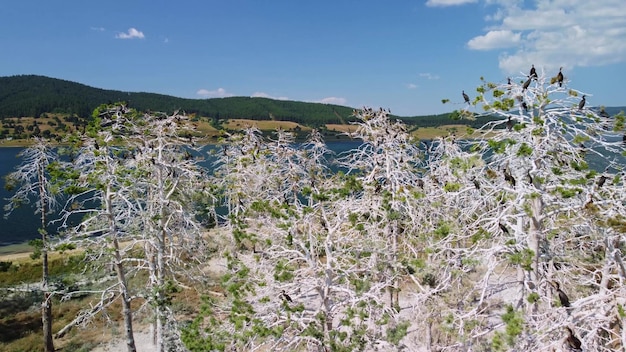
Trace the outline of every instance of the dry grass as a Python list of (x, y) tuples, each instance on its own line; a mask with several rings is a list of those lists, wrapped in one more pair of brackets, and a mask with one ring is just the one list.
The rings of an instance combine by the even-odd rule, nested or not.
[(223, 126), (228, 129), (237, 130), (245, 129), (250, 126), (254, 126), (261, 130), (275, 130), (281, 128), (284, 130), (293, 130), (299, 127), (303, 131), (310, 131), (311, 128), (294, 122), (288, 121), (257, 120), (241, 119), (229, 119)]
[[(41, 351), (43, 342), (40, 303), (43, 294), (39, 291), (30, 291), (11, 293), (0, 289), (0, 351)], [(55, 348), (60, 351), (90, 351), (100, 345), (106, 345), (112, 340), (123, 335), (123, 326), (120, 301), (115, 301), (106, 311), (106, 315), (99, 314), (86, 328), (74, 327), (67, 335), (60, 339), (55, 339)], [(30, 258), (31, 251), (29, 246), (16, 246), (8, 253), (0, 254), (0, 262), (11, 262), (12, 265), (7, 272), (0, 272), (0, 288), (15, 285), (6, 276), (18, 277), (20, 283), (39, 283), (41, 272), (41, 259), (34, 260)], [(91, 295), (61, 302), (58, 296), (53, 301), (53, 332), (56, 333), (72, 321), (80, 310), (97, 303), (99, 295)], [(192, 288), (173, 294), (172, 301), (173, 309), (180, 313), (179, 320), (185, 320), (196, 315), (202, 303), (200, 294)], [(81, 254), (79, 249), (62, 253), (51, 252), (49, 256), (51, 271), (58, 271), (53, 269), (71, 262), (70, 258), (76, 254)], [(145, 309), (134, 314), (134, 330), (139, 333), (150, 324), (150, 314)], [(146, 275), (137, 275), (130, 278), (131, 289), (140, 289), (145, 287)], [(136, 298), (132, 303), (134, 311), (143, 305), (144, 301)], [(194, 287), (193, 283), (187, 283), (187, 287)], [(218, 288), (211, 289), (220, 292)]]
[(325, 124), (326, 128), (330, 131), (334, 131), (342, 133), (351, 133), (356, 131), (357, 127), (356, 125), (342, 124)]

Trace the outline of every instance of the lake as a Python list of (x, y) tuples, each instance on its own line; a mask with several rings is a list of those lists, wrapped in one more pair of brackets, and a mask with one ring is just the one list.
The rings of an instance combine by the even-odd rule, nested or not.
[[(33, 208), (29, 206), (24, 206), (17, 209), (7, 218), (0, 216), (0, 247), (23, 242), (40, 237), (38, 230), (40, 222), (38, 215), (33, 215)], [(4, 187), (4, 177), (15, 169), (15, 167), (21, 163), (21, 159), (17, 157), (22, 148), (17, 147), (11, 148), (0, 148), (0, 177), (2, 177), (0, 189), (0, 203), (2, 206), (1, 212), (4, 216), (4, 207), (7, 203), (6, 199), (12, 196), (12, 193), (7, 191)], [(360, 141), (334, 141), (327, 143), (328, 148), (337, 154), (351, 150), (356, 148), (360, 145)], [(589, 161), (590, 166), (601, 172), (607, 166), (595, 158)], [(208, 158), (199, 164), (209, 170), (212, 166), (213, 160)], [(56, 233), (55, 226), (48, 227), (49, 233)], [(618, 156), (620, 162), (625, 162), (624, 157)], [(205, 151), (209, 150), (213, 146), (206, 146)]]
[[(14, 192), (8, 192), (5, 188), (5, 176), (14, 171), (16, 167), (23, 161), (17, 155), (24, 149), (20, 147), (1, 147), (0, 152), (0, 204), (3, 206), (0, 209), (0, 246), (5, 246), (18, 243), (22, 243), (32, 239), (40, 238), (38, 231), (40, 224), (40, 220), (39, 215), (33, 214), (33, 209), (30, 205), (26, 205), (13, 211), (8, 218), (3, 217), (5, 213), (4, 207), (7, 203), (6, 199), (12, 196)], [(359, 142), (353, 141), (338, 141), (336, 142), (328, 142), (327, 146), (336, 153), (339, 153), (359, 147)], [(212, 165), (212, 160), (207, 159), (200, 164), (209, 169)], [(56, 233), (55, 226), (50, 226), (48, 229), (49, 233)], [(206, 150), (211, 148), (209, 145)]]

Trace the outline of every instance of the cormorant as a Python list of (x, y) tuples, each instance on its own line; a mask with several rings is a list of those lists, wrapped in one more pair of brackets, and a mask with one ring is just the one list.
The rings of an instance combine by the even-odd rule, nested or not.
[(469, 104), (470, 104), (470, 99), (468, 95), (464, 92), (464, 90), (462, 91), (462, 95), (463, 97), (465, 102)]
[(498, 225), (500, 229), (501, 229), (504, 234), (509, 235), (510, 233), (508, 229), (507, 230), (506, 226), (501, 223), (498, 224)]
[(512, 187), (515, 187), (516, 183), (516, 181), (514, 177), (505, 169), (504, 171), (504, 175), (505, 181), (507, 181), (511, 183)]
[(571, 305), (568, 297), (560, 288), (560, 286), (558, 282), (554, 281), (553, 284), (556, 290), (561, 306), (564, 307), (569, 308)]
[(529, 108), (526, 102), (524, 101), (522, 101), (521, 104), (521, 106), (525, 112), (528, 112)]
[(534, 63), (531, 67), (530, 72), (530, 76), (531, 80), (533, 77), (536, 81), (538, 77), (536, 71), (536, 70), (534, 66)]
[(527, 89), (529, 86), (531, 82), (532, 78), (528, 78), (528, 80), (524, 83), (522, 87), (524, 89), (522, 89), (523, 91)]
[(293, 303), (293, 301), (289, 295), (284, 291), (286, 290), (282, 290), (281, 293), (281, 298), (290, 303)]
[(560, 88), (561, 86), (562, 88), (562, 82), (563, 84), (564, 77), (562, 73), (562, 67), (560, 67), (559, 71), (556, 78)]
[(601, 175), (597, 181), (598, 188), (601, 188), (605, 183), (608, 178), (607, 176), (603, 175)]
[(567, 327), (566, 328), (568, 332), (568, 336), (566, 339), (568, 346), (572, 349), (576, 351), (582, 351), (581, 347), (582, 345), (581, 341), (576, 337), (571, 329), (572, 328)]
[(472, 181), (475, 187), (475, 188), (479, 190), (480, 188), (480, 184), (478, 180), (474, 177), (472, 177)]
[(511, 131), (513, 127), (513, 121), (512, 121), (510, 116), (509, 115), (507, 122), (506, 121), (506, 126), (508, 131)]
[(585, 97), (587, 96), (583, 95), (581, 101), (579, 102), (578, 109), (581, 110), (584, 108), (586, 101)]

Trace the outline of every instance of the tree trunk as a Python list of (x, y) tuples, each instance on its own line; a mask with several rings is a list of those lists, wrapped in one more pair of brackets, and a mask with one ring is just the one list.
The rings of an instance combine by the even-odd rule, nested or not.
[[(539, 280), (540, 276), (539, 269), (540, 247), (540, 241), (543, 228), (540, 217), (544, 210), (542, 197), (538, 196), (531, 201), (532, 216), (531, 216), (529, 236), (527, 241), (529, 248), (533, 251), (534, 255), (531, 267), (532, 269), (530, 277), (531, 282), (530, 286), (533, 292), (539, 291)], [(536, 313), (538, 308), (538, 303), (534, 302), (529, 307), (532, 313)]]
[(55, 350), (53, 341), (52, 326), (52, 298), (49, 292), (49, 268), (47, 246), (46, 219), (46, 215), (48, 211), (48, 203), (46, 200), (46, 185), (45, 170), (43, 165), (39, 164), (37, 169), (39, 186), (39, 194), (41, 205), (40, 211), (42, 244), (42, 290), (43, 294), (42, 311), (42, 329), (44, 344), (44, 352), (54, 352)]
[(44, 343), (44, 351), (49, 352), (54, 352), (55, 350), (53, 341), (52, 326), (52, 305), (51, 296), (48, 290), (48, 276), (49, 271), (48, 264), (48, 257), (47, 250), (45, 247), (46, 242), (45, 237), (47, 236), (42, 234), (44, 246), (42, 255), (43, 259), (43, 264), (42, 289), (43, 293), (42, 312), (43, 335)]
[(157, 271), (156, 312), (156, 352), (164, 352), (164, 347), (163, 343), (164, 339), (164, 323), (165, 311), (164, 306), (165, 302), (164, 291), (165, 284), (164, 275), (164, 260), (163, 258), (165, 249), (164, 245), (165, 236), (163, 232), (158, 244), (157, 259), (156, 271)]
[(127, 348), (129, 352), (136, 352), (136, 348), (134, 338), (132, 319), (131, 300), (126, 281), (119, 248), (119, 243), (116, 237), (113, 241), (115, 257), (116, 261), (115, 266), (120, 286), (120, 292), (122, 296), (122, 305), (124, 320), (126, 339)]

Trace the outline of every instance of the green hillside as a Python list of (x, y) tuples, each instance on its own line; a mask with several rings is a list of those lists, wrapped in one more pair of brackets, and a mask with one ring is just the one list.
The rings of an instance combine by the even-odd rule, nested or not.
[[(125, 101), (132, 107), (142, 111), (152, 110), (170, 113), (178, 109), (188, 114), (197, 114), (204, 117), (220, 119), (230, 119), (237, 118), (259, 120), (267, 120), (271, 119), (291, 121), (310, 126), (317, 126), (325, 124), (340, 124), (351, 120), (353, 108), (349, 107), (329, 104), (276, 100), (266, 98), (236, 97), (204, 99), (188, 99), (159, 94), (127, 92), (95, 88), (75, 82), (35, 75), (18, 75), (20, 76), (0, 77), (0, 118), (9, 118), (26, 116), (37, 117), (46, 113), (53, 113), (75, 115), (80, 118), (90, 118), (92, 110), (101, 104)], [(428, 116), (401, 117), (403, 121), (409, 124), (421, 126), (436, 126), (453, 122), (446, 114)]]
[(88, 118), (99, 104), (125, 101), (132, 107), (141, 111), (151, 110), (171, 113), (177, 109), (189, 114), (198, 114), (202, 116), (221, 119), (241, 118), (259, 120), (287, 120), (309, 125), (319, 125), (327, 123), (340, 123), (341, 119), (348, 120), (353, 109), (349, 107), (326, 104), (276, 100), (264, 98), (238, 97), (203, 99), (187, 99), (152, 93), (137, 93), (98, 89), (81, 84), (64, 80), (34, 75), (19, 75), (21, 76), (0, 77), (0, 118), (28, 116), (39, 116), (46, 113), (74, 114), (82, 118)]
[[(265, 98), (237, 97), (202, 99), (188, 99), (153, 93), (138, 92), (127, 92), (95, 88), (82, 84), (65, 80), (35, 75), (18, 75), (16, 76), (0, 77), (0, 119), (28, 117), (39, 117), (45, 114), (59, 114), (67, 116), (66, 120), (77, 125), (84, 124), (90, 117), (93, 110), (101, 104), (125, 101), (132, 107), (140, 111), (156, 111), (170, 113), (179, 110), (187, 114), (194, 114), (214, 120), (240, 119), (292, 121), (307, 126), (315, 127), (327, 124), (343, 124), (352, 120), (353, 107), (318, 103), (278, 100)], [(459, 123), (459, 121), (451, 118), (449, 113), (436, 115), (397, 117), (405, 123), (414, 127), (435, 127)], [(490, 118), (483, 117), (475, 120), (463, 120), (461, 123), (476, 128), (481, 126)], [(606, 111), (612, 115), (624, 109), (624, 107), (607, 107)]]

